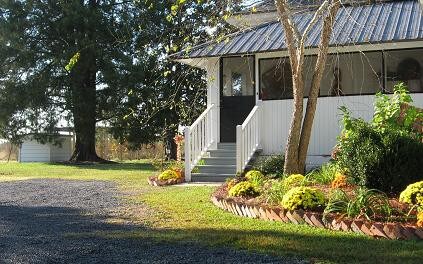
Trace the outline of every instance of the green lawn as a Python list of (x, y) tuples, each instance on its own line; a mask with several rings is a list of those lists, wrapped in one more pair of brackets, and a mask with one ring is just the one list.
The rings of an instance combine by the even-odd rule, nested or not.
[(149, 224), (149, 231), (125, 233), (98, 234), (111, 238), (122, 237), (129, 237), (134, 239), (153, 238), (158, 240), (175, 241), (196, 241), (212, 246), (228, 246), (279, 255), (290, 256), (300, 256), (321, 263), (421, 263), (423, 258), (423, 242), (378, 240), (352, 233), (337, 232), (301, 225), (285, 224), (238, 217), (214, 207), (209, 200), (214, 188), (197, 186), (193, 187), (171, 187), (161, 188), (148, 186), (146, 180), (154, 171), (153, 167), (146, 161), (136, 163), (126, 163), (111, 165), (91, 165), (79, 166), (48, 164), (34, 164), (0, 163), (0, 181), (8, 180), (24, 180), (30, 178), (55, 178), (85, 180), (101, 180), (114, 181), (125, 191), (133, 194), (130, 198), (133, 202), (143, 202), (153, 209), (154, 213), (146, 219), (139, 219)]

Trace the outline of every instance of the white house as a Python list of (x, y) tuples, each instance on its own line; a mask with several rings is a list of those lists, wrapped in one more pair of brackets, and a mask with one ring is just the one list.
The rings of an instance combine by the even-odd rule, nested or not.
[(59, 135), (55, 140), (57, 144), (51, 143), (44, 143), (39, 142), (30, 136), (26, 137), (21, 145), (20, 145), (18, 153), (18, 162), (56, 162), (67, 161), (70, 159), (73, 152), (74, 140), (74, 135)]
[[(292, 104), (292, 85), (289, 62), (284, 39), (284, 33), (271, 0), (256, 6), (256, 13), (243, 12), (228, 22), (240, 28), (239, 32), (228, 36), (226, 40), (221, 42), (209, 42), (172, 56), (176, 60), (206, 70), (208, 79), (207, 108), (193, 124), (185, 130), (186, 144), (186, 181), (220, 181), (244, 169), (254, 154), (260, 149), (263, 155), (281, 153), (285, 148), (291, 116)], [(308, 165), (317, 165), (327, 160), (341, 130), (339, 106), (345, 106), (354, 112), (355, 116), (370, 119), (373, 114), (374, 94), (380, 91), (389, 94), (397, 82), (402, 81), (408, 85), (416, 106), (423, 107), (423, 21), (422, 8), (418, 0), (390, 1), (383, 0), (372, 4), (367, 1), (351, 6), (343, 6), (338, 12), (330, 44), (330, 54), (322, 83), (307, 160)], [(319, 42), (321, 24), (313, 28), (308, 36), (307, 47), (306, 67), (311, 67), (316, 58), (316, 48)], [(301, 29), (311, 18), (314, 12), (312, 7), (309, 12), (299, 12), (294, 19)], [(306, 87), (310, 87), (311, 71), (306, 70)]]

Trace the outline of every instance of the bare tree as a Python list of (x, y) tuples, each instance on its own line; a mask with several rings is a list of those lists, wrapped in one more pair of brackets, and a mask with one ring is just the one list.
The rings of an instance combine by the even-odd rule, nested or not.
[[(314, 15), (302, 33), (295, 23), (289, 0), (275, 0), (275, 2), (280, 20), (285, 32), (285, 39), (291, 64), (293, 88), (293, 109), (289, 133), (286, 146), (284, 171), (288, 174), (304, 172), (306, 159), (317, 103), (322, 78), (327, 58), (329, 42), (331, 37), (335, 18), (341, 4), (340, 0), (327, 0), (323, 1), (314, 13)], [(311, 30), (317, 23), (322, 23), (321, 32), (321, 37), (317, 52), (317, 59), (314, 68), (311, 86), (308, 97), (305, 116), (303, 119), (304, 106), (303, 104), (305, 83), (303, 74), (304, 70), (305, 45), (308, 35)]]

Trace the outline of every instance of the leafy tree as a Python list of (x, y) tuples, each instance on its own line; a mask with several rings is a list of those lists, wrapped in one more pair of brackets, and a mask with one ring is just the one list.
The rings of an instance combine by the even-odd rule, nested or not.
[[(143, 143), (149, 143), (162, 139), (172, 143), (178, 124), (189, 124), (199, 115), (205, 104), (206, 82), (204, 72), (169, 59), (167, 55), (190, 47), (223, 31), (222, 16), (227, 8), (219, 1), (166, 1), (162, 0), (124, 1), (105, 0), (31, 1), (4, 0), (0, 2), (0, 135), (17, 143), (21, 141), (24, 134), (32, 133), (42, 140), (44, 133), (55, 132), (55, 127), (64, 120), (75, 126), (76, 144), (72, 161), (101, 161), (95, 151), (95, 127), (98, 122), (110, 126), (114, 136), (122, 142), (128, 142), (131, 148), (137, 148)], [(170, 155), (174, 156), (175, 148), (173, 144)]]
[(74, 124), (76, 136), (75, 151), (71, 159), (75, 161), (103, 161), (97, 155), (95, 149), (95, 127), (97, 122), (111, 120), (116, 114), (115, 109), (126, 100), (126, 87), (139, 83), (145, 75), (142, 59), (136, 52), (144, 51), (142, 47), (149, 37), (148, 28), (139, 30), (138, 26), (142, 24), (143, 12), (147, 12), (148, 7), (141, 8), (142, 0), (136, 5), (131, 1), (101, 0), (88, 0), (82, 1), (70, 0), (62, 1), (34, 0), (23, 1), (13, 0), (2, 0), (0, 4), (0, 135), (19, 143), (23, 134), (46, 132), (54, 132), (56, 126), (64, 120)]
[[(157, 22), (151, 25), (151, 31), (158, 33), (144, 47), (149, 51), (147, 59), (143, 60), (148, 74), (144, 83), (149, 84), (149, 88), (138, 86), (127, 90), (128, 100), (119, 106), (118, 118), (112, 121), (112, 128), (114, 135), (122, 141), (128, 141), (134, 149), (141, 144), (149, 143), (153, 141), (162, 140), (167, 143), (169, 149), (168, 156), (174, 159), (176, 155), (176, 146), (173, 139), (179, 124), (189, 125), (196, 119), (205, 108), (206, 101), (206, 79), (204, 71), (172, 60), (170, 54), (180, 51), (189, 50), (192, 46), (214, 38), (218, 35), (231, 31), (224, 22), (223, 17), (229, 4), (222, 7), (222, 1), (156, 1), (147, 2), (149, 9), (147, 20)], [(235, 3), (229, 6), (235, 7)]]

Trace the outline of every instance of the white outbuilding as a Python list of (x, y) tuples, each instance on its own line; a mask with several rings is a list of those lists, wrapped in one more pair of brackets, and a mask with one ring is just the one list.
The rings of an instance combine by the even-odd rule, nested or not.
[(18, 162), (56, 162), (67, 161), (70, 159), (73, 152), (74, 140), (74, 135), (59, 135), (55, 141), (57, 143), (50, 143), (48, 142), (44, 144), (39, 142), (30, 136), (29, 136), (24, 140), (19, 149), (18, 158)]

